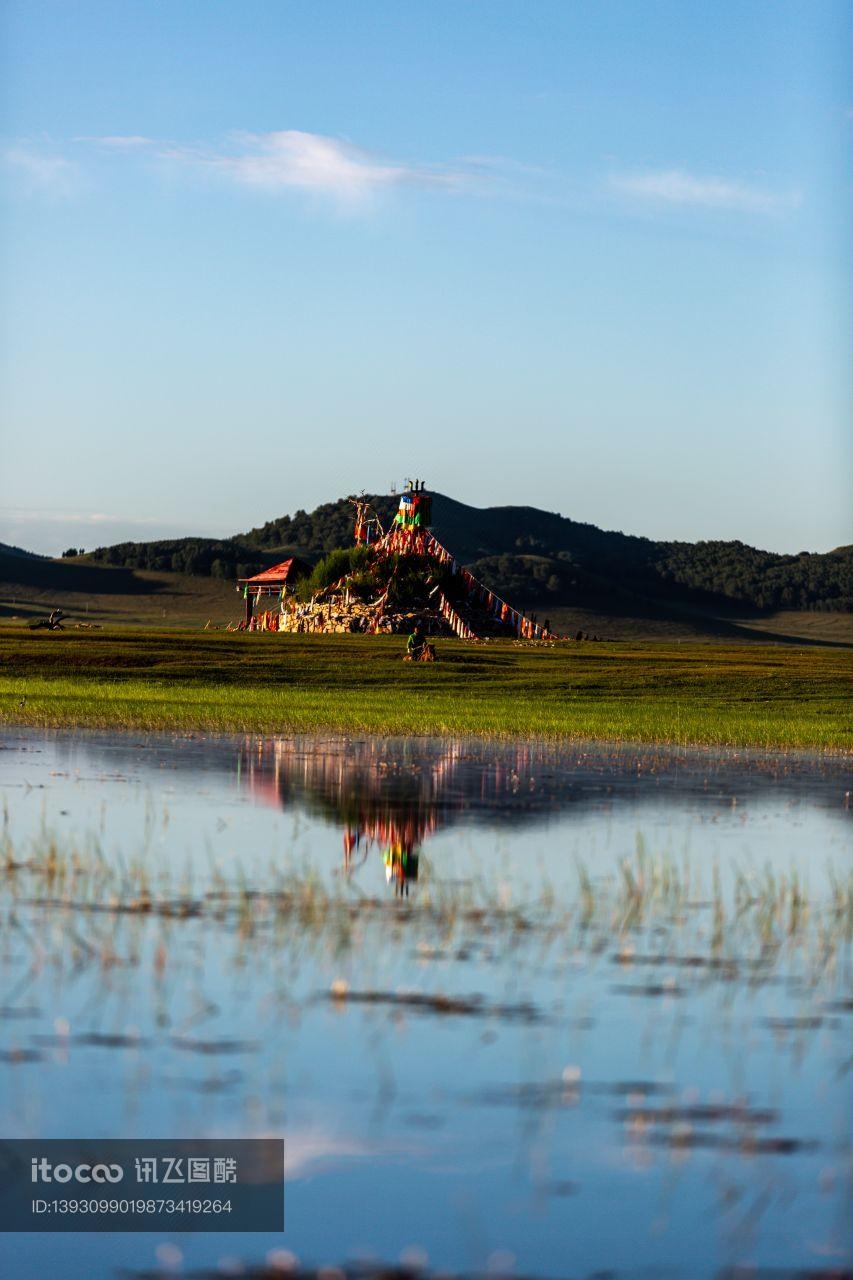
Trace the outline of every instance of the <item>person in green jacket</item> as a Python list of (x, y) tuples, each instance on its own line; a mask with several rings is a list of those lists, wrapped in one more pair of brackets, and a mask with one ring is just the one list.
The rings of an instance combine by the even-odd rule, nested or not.
[(406, 652), (406, 656), (414, 661), (420, 659), (424, 647), (425, 641), (423, 633), (420, 624), (416, 624), (414, 629), (407, 639)]

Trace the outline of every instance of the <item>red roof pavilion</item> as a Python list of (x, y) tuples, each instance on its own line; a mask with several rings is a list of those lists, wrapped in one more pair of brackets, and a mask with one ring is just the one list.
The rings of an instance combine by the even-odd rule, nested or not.
[(281, 592), (298, 578), (310, 572), (310, 565), (293, 556), (251, 577), (238, 579), (238, 589), (242, 586), (246, 603), (245, 620), (247, 626), (252, 618), (254, 602), (263, 596), (269, 597)]
[(253, 586), (281, 586), (291, 583), (304, 569), (303, 563), (295, 558), (290, 558), (271, 567), (249, 578), (242, 578), (237, 581)]

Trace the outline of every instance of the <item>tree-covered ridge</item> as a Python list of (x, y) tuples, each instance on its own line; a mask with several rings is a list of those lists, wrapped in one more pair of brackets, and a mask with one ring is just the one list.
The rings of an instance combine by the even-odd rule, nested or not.
[(259, 547), (239, 538), (218, 540), (192, 537), (148, 542), (126, 542), (94, 550), (89, 557), (100, 564), (153, 571), (175, 572), (226, 579), (233, 579), (251, 576), (275, 561), (276, 557), (263, 554)]
[(782, 555), (756, 550), (742, 542), (660, 543), (654, 567), (664, 584), (675, 584), (712, 596), (750, 603), (760, 609), (813, 609), (835, 611), (853, 611), (853, 547), (840, 548), (825, 554), (800, 553), (795, 555)]
[[(348, 500), (343, 500), (322, 504), (309, 513), (301, 509), (292, 516), (284, 516), (253, 529), (245, 535), (246, 541), (260, 548), (299, 549), (308, 556), (315, 557), (320, 554), (351, 545), (353, 540), (353, 508)], [(364, 499), (373, 505), (385, 528), (390, 525), (398, 504), (397, 497), (373, 495)]]
[[(473, 508), (437, 493), (433, 497), (433, 528), (438, 539), (489, 587), (520, 607), (573, 606), (631, 596), (664, 603), (735, 605), (767, 610), (790, 609), (853, 611), (853, 546), (826, 553), (784, 555), (758, 550), (737, 541), (661, 542), (611, 531), (529, 507)], [(247, 576), (292, 553), (315, 563), (335, 549), (353, 546), (353, 507), (347, 499), (276, 519), (234, 538), (219, 540), (192, 538), (144, 543), (125, 543), (93, 552), (93, 559), (106, 564), (234, 578)], [(388, 495), (369, 498), (387, 529), (392, 519), (398, 499)]]
[(17, 546), (0, 542), (0, 556), (17, 557), (28, 559), (40, 559), (44, 558), (37, 553), (26, 550)]

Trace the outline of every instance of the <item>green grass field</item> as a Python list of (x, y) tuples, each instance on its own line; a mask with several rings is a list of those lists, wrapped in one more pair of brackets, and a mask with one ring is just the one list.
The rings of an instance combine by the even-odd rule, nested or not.
[(359, 732), (525, 735), (629, 741), (851, 751), (853, 744), (850, 692), (853, 659), (847, 650), (730, 644), (562, 644), (538, 649), (503, 641), (483, 644), (439, 641), (439, 661), (433, 665), (403, 663), (400, 637), (298, 636), (184, 632), (103, 634), (90, 632), (26, 633), (0, 632), (0, 717), (4, 722), (55, 728), (77, 726), (195, 731), (305, 732), (320, 729)]

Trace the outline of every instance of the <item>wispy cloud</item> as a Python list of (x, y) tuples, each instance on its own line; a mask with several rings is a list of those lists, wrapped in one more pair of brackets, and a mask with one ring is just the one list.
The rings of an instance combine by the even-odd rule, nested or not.
[(608, 186), (611, 191), (620, 196), (649, 206), (653, 205), (750, 214), (773, 214), (795, 207), (799, 202), (799, 194), (775, 192), (755, 184), (715, 175), (703, 175), (680, 169), (663, 169), (628, 172), (610, 175)]
[(179, 519), (143, 517), (133, 518), (104, 512), (68, 509), (28, 509), (0, 507), (0, 542), (26, 548), (43, 554), (54, 555), (69, 545), (90, 547), (129, 540), (171, 538), (193, 535), (222, 537), (222, 532), (211, 527), (202, 519), (191, 525), (185, 522), (185, 517)]
[(361, 203), (377, 192), (397, 187), (414, 187), (453, 190), (469, 189), (487, 182), (488, 176), (483, 160), (429, 163), (399, 160), (362, 148), (344, 139), (297, 130), (285, 130), (262, 133), (232, 132), (220, 146), (193, 145), (176, 142), (159, 142), (139, 136), (111, 136), (87, 140), (108, 150), (128, 152), (148, 150), (159, 158), (193, 170), (219, 176), (238, 185), (271, 191), (298, 190), (331, 198), (345, 204)]
[(72, 521), (78, 524), (93, 525), (117, 522), (142, 526), (151, 526), (164, 523), (153, 516), (130, 519), (119, 515), (100, 512), (89, 512), (77, 510), (22, 508), (5, 507), (0, 509), (0, 517), (12, 519), (18, 522), (49, 523), (64, 523)]
[(239, 183), (274, 189), (292, 187), (327, 193), (343, 199), (359, 199), (377, 189), (408, 185), (420, 186), (457, 187), (464, 181), (464, 175), (450, 166), (415, 164), (394, 161), (335, 138), (293, 130), (266, 134), (239, 134), (233, 140), (235, 154), (222, 153), (202, 160)]
[(22, 142), (7, 148), (1, 153), (5, 167), (16, 175), (28, 189), (55, 195), (67, 195), (74, 189), (78, 176), (77, 166), (66, 158), (39, 145)]
[(106, 136), (83, 136), (75, 138), (74, 142), (92, 143), (109, 150), (126, 151), (131, 151), (157, 146), (153, 139), (140, 135), (108, 135)]
[[(600, 178), (579, 179), (498, 156), (468, 155), (451, 160), (427, 161), (397, 158), (356, 145), (345, 138), (291, 129), (266, 132), (233, 132), (213, 144), (151, 138), (140, 134), (75, 137), (74, 142), (96, 149), (115, 160), (147, 159), (240, 186), (273, 193), (302, 192), (347, 207), (363, 207), (380, 193), (403, 187), (571, 205), (602, 191)], [(775, 190), (758, 175), (749, 179), (696, 172), (682, 168), (613, 170), (604, 180), (603, 191), (636, 209), (676, 209), (748, 215), (774, 215), (796, 208), (801, 202), (800, 192)], [(6, 151), (6, 161), (24, 174), (32, 186), (61, 193), (70, 189), (78, 167), (54, 147), (20, 144)]]

